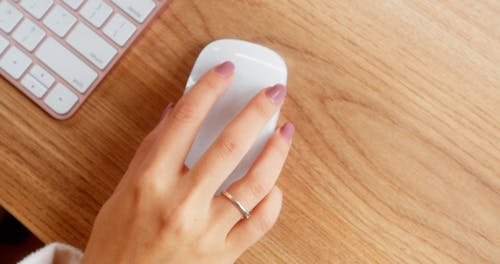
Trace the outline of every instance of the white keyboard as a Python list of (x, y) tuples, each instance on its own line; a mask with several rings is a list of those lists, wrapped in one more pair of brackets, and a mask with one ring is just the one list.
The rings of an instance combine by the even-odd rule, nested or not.
[(135, 39), (158, 12), (168, 4), (169, 0), (4, 0), (0, 0), (0, 74), (49, 114), (58, 119), (66, 119), (76, 111)]

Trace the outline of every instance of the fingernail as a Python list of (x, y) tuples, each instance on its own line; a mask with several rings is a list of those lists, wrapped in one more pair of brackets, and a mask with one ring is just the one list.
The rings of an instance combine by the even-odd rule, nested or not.
[(173, 101), (172, 103), (171, 101), (164, 110), (162, 114), (161, 119), (163, 119), (172, 109), (174, 105)]
[(229, 61), (227, 61), (223, 63), (216, 67), (215, 72), (221, 76), (221, 77), (226, 78), (230, 76), (234, 71), (235, 67), (233, 63)]
[(280, 84), (276, 84), (276, 85), (270, 88), (266, 91), (266, 95), (273, 103), (278, 104), (282, 102), (286, 94), (286, 88), (284, 85)]
[(282, 126), (280, 130), (280, 134), (285, 138), (288, 143), (291, 143), (291, 141), (295, 131), (295, 129), (294, 125), (290, 123), (286, 123), (286, 124)]

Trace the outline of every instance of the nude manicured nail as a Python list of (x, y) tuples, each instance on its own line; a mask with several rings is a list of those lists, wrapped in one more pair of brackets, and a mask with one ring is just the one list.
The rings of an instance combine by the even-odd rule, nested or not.
[(290, 123), (286, 123), (286, 124), (282, 126), (280, 130), (280, 134), (285, 138), (288, 143), (290, 143), (292, 138), (295, 131), (295, 129), (294, 125)]
[(174, 103), (170, 102), (164, 110), (162, 114), (161, 119), (163, 119), (172, 109), (174, 105)]
[(286, 94), (286, 88), (284, 85), (280, 84), (276, 84), (276, 85), (270, 88), (266, 91), (266, 95), (273, 103), (278, 104), (282, 102)]
[(221, 76), (221, 77), (226, 78), (230, 76), (234, 71), (235, 67), (233, 63), (229, 61), (226, 61), (215, 68), (215, 72)]

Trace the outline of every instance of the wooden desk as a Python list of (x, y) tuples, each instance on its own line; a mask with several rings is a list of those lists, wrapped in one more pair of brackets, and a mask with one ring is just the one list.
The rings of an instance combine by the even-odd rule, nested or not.
[(426, 0), (375, 1), (353, 0), (234, 1), (176, 0), (137, 43), (94, 93), (76, 116), (64, 123), (50, 118), (4, 81), (0, 81), (0, 202), (45, 242), (56, 240), (84, 247), (95, 215), (120, 179), (140, 141), (157, 121), (164, 106), (180, 97), (187, 77), (196, 57), (204, 45), (218, 38), (242, 38), (269, 46), (283, 55), (290, 67), (289, 97), (282, 114), (282, 121), (292, 120), (298, 127), (293, 149), (279, 184), (285, 191), (284, 209), (276, 228), (261, 242), (241, 258), (240, 263), (340, 263), (369, 262), (483, 263), (500, 262), (500, 2), (491, 0), (434, 1)]

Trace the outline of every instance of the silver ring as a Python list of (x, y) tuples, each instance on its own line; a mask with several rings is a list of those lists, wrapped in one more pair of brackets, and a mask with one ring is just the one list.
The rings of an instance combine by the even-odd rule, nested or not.
[(233, 196), (229, 193), (225, 191), (223, 191), (222, 194), (223, 195), (233, 203), (239, 210), (244, 218), (245, 219), (249, 219), (251, 215), (249, 211)]

